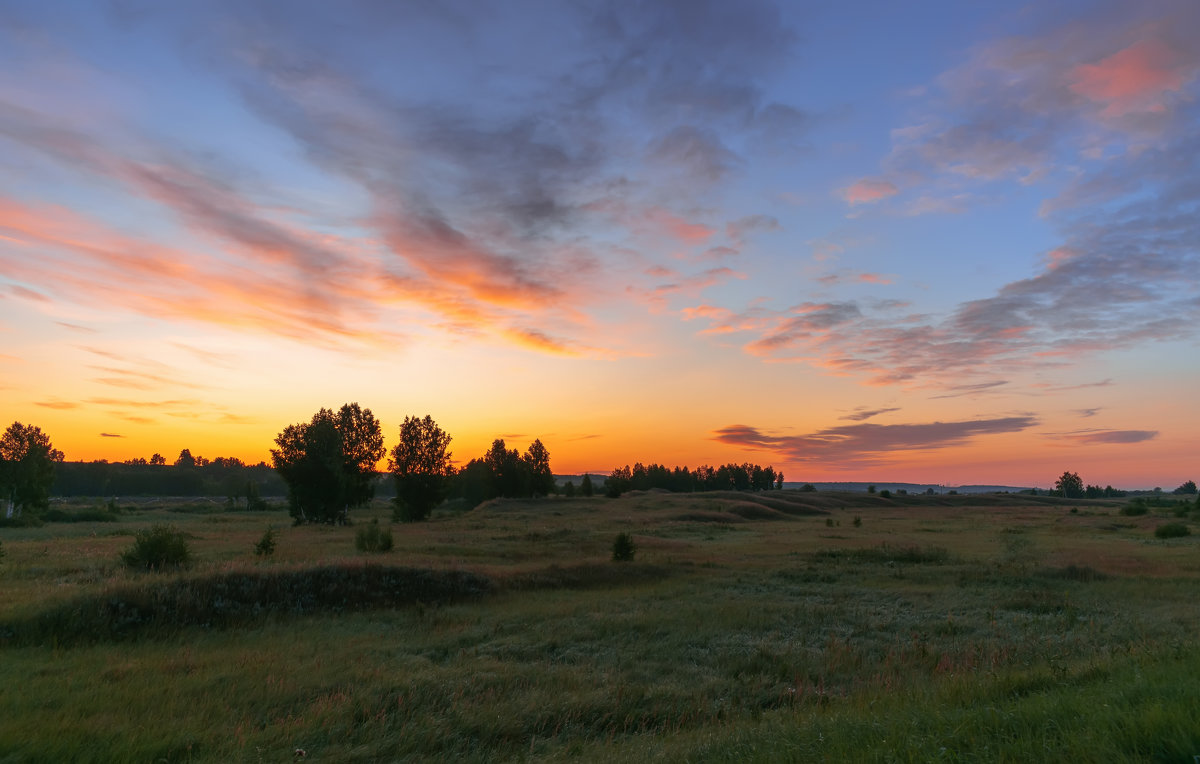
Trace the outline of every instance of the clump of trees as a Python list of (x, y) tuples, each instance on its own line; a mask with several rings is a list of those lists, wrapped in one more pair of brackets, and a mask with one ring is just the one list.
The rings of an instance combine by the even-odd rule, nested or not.
[[(482, 457), (473, 459), (457, 472), (452, 485), (452, 494), (472, 507), (493, 498), (526, 498), (546, 496), (554, 492), (556, 487), (551, 465), (549, 452), (538, 438), (533, 441), (524, 454), (508, 448), (504, 440), (499, 438), (494, 440), (490, 449)], [(590, 496), (591, 482), (589, 476), (584, 477), (582, 493)]]
[(289, 512), (296, 524), (310, 523), (347, 524), (349, 508), (365, 505), (374, 495), (375, 466), (384, 455), (383, 437), (380, 424), (370, 410), (351, 402), (336, 412), (322, 408), (306, 423), (289, 425), (275, 440), (279, 448), (271, 450), (274, 466), (287, 485)]
[(53, 447), (48, 436), (36, 426), (13, 422), (0, 437), (0, 499), (5, 505), (5, 519), (19, 518), (25, 510), (37, 511), (47, 509), (49, 505), (50, 488), (54, 479), (55, 466), (64, 460), (64, 454)]
[(615, 498), (628, 491), (658, 489), (676, 492), (690, 492), (728, 490), (751, 491), (782, 489), (784, 478), (783, 473), (769, 466), (765, 467), (755, 464), (728, 464), (715, 468), (706, 465), (690, 471), (686, 466), (670, 468), (659, 464), (644, 465), (639, 462), (632, 467), (626, 466), (614, 469), (605, 482), (606, 495)]

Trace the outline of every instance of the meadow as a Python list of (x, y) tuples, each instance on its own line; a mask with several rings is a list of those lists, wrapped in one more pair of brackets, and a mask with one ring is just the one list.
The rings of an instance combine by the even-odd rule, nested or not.
[[(391, 507), (381, 501), (352, 513), (354, 527), (291, 526), (284, 509), (249, 513), (194, 499), (127, 502), (110, 514), (100, 501), (56, 503), (59, 522), (0, 531), (0, 761), (293, 761), (334, 761), (457, 760), (472, 761), (1189, 761), (1200, 752), (1200, 520), (1195, 503), (1149, 502), (1143, 514), (1128, 514), (1128, 500), (1069, 500), (1021, 495), (914, 496), (774, 491), (492, 501), (466, 513), (439, 509), (429, 522), (390, 526), (395, 547), (380, 555), (356, 552), (354, 534), (373, 518), (388, 524)], [(186, 534), (195, 561), (183, 571), (134, 572), (119, 560), (137, 531), (165, 522)], [(624, 531), (635, 541), (634, 561), (612, 562), (613, 539)], [(276, 530), (274, 555), (258, 557), (253, 549), (270, 525)], [(1194, 535), (1158, 539), (1157, 527), (1181, 523)]]

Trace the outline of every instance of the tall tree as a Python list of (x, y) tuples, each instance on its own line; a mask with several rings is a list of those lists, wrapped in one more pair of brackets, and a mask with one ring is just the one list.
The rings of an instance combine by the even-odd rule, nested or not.
[(580, 492), (583, 496), (588, 497), (592, 496), (594, 492), (594, 485), (589, 473), (585, 473), (581, 481)]
[(529, 488), (534, 496), (546, 496), (553, 492), (555, 487), (555, 482), (550, 463), (550, 456), (548, 451), (539, 439), (535, 439), (522, 458), (526, 466), (529, 478)]
[(394, 519), (409, 522), (427, 519), (433, 508), (445, 500), (453, 470), (450, 453), (447, 449), (452, 438), (438, 426), (427, 414), (423, 419), (407, 416), (400, 428), (400, 440), (391, 452), (388, 466), (396, 485)]
[(347, 523), (349, 508), (364, 504), (372, 498), (376, 464), (384, 455), (383, 438), (380, 425), (369, 409), (361, 409), (357, 403), (345, 405), (337, 412), (322, 408), (309, 422), (290, 425), (275, 439), (278, 449), (271, 450), (274, 466), (288, 486), (289, 511), (296, 522)]
[(54, 478), (54, 465), (64, 460), (64, 454), (52, 446), (49, 437), (36, 426), (14, 422), (0, 437), (0, 499), (6, 503), (5, 516), (9, 518), (20, 516), (25, 508), (36, 510), (48, 508), (49, 491)]

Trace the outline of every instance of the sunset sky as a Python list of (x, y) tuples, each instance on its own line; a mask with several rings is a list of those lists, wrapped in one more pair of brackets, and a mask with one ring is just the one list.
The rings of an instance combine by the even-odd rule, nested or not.
[(284, 426), (353, 400), (375, 411), (390, 448), (404, 415), (431, 415), (450, 435), (459, 462), (481, 455), (496, 436), (521, 449), (541, 437), (558, 472), (604, 471), (634, 461), (695, 465), (750, 461), (781, 467), (789, 481), (897, 481), (1050, 486), (1065, 469), (1101, 486), (1171, 488), (1200, 475), (1200, 2), (892, 3), (644, 2), (33, 2), (0, 3), (0, 416), (40, 426), (70, 461), (193, 454), (265, 460)]

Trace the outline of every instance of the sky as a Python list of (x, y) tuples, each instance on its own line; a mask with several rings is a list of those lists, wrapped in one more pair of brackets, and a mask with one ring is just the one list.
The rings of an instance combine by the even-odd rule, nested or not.
[(1200, 3), (1180, 2), (629, 2), (265, 2), (242, 0), (7, 2), (0, 16), (0, 417), (40, 426), (69, 460), (119, 460), (180, 452), (266, 461), (277, 433), (325, 408), (356, 401), (380, 418), (389, 448), (405, 416), (430, 414), (451, 436), (459, 463), (482, 454), (496, 436), (521, 449), (540, 437), (557, 473), (600, 472), (638, 461), (692, 466), (748, 461), (776, 466), (792, 481), (891, 481), (1049, 486), (1068, 469), (1090, 484), (1170, 489), (1198, 475), (1200, 359)]

